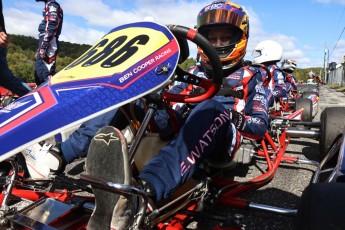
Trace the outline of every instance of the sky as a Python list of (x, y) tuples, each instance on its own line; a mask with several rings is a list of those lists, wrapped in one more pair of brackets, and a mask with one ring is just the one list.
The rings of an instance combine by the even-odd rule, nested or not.
[[(345, 51), (345, 0), (296, 0), (282, 1), (254, 0), (250, 1), (238, 0), (234, 2), (242, 6), (249, 16), (250, 30), (246, 59), (253, 60), (252, 54), (255, 47), (259, 42), (266, 40), (273, 40), (281, 44), (284, 50), (283, 58), (291, 58), (297, 61), (298, 68), (319, 67), (324, 67), (324, 63), (335, 62), (339, 63), (344, 61)], [(175, 24), (193, 28), (195, 25), (198, 12), (212, 1), (198, 0), (76, 0), (57, 0), (64, 12), (64, 19), (62, 33), (59, 40), (73, 43), (93, 45), (104, 35), (112, 29), (120, 25), (147, 20), (152, 20), (162, 25)], [(5, 19), (7, 33), (20, 35), (31, 36), (37, 38), (38, 33), (37, 29), (42, 17), (43, 2), (37, 2), (33, 0), (3, 0), (3, 11)], [(192, 57), (196, 57), (196, 46), (190, 45), (190, 52)]]

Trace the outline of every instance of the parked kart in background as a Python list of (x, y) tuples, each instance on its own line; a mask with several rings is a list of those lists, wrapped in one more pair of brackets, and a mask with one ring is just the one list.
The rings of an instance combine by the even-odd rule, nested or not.
[[(19, 98), (18, 97), (17, 95), (13, 95), (12, 92), (0, 86), (0, 109), (4, 107), (15, 100)], [(28, 83), (28, 84), (33, 90), (36, 86), (36, 84), (34, 83)]]
[[(308, 98), (311, 100), (312, 108), (312, 116), (308, 118), (309, 121), (311, 117), (313, 118), (315, 117), (318, 112), (319, 91), (319, 84), (313, 85), (315, 84), (302, 84), (298, 86), (299, 96), (300, 94), (301, 98)], [(310, 107), (311, 106), (307, 107), (310, 108)], [(309, 78), (308, 80), (310, 80)]]
[(313, 79), (308, 79), (306, 83), (306, 84), (311, 85), (317, 85), (317, 81), (316, 83)]
[[(315, 84), (313, 83), (311, 84), (305, 83), (303, 84), (298, 84), (298, 89), (300, 93), (317, 93), (318, 95), (319, 91), (319, 84)], [(308, 79), (309, 82), (313, 82), (313, 81), (314, 80), (312, 79)], [(311, 80), (312, 80), (312, 81), (309, 81)]]
[[(307, 137), (320, 140), (320, 156), (326, 156), (329, 149), (340, 132), (336, 124), (345, 124), (344, 116), (335, 116), (337, 112), (345, 113), (344, 108), (326, 110), (321, 117), (321, 122), (308, 122), (280, 116), (271, 116), (269, 128), (263, 137), (246, 137), (232, 162), (226, 164), (207, 159), (200, 172), (175, 192), (169, 199), (155, 204), (148, 210), (148, 197), (146, 193), (132, 186), (124, 185), (82, 174), (79, 179), (69, 179), (57, 176), (54, 180), (32, 180), (24, 177), (24, 172), (18, 161), (18, 153), (26, 147), (51, 137), (94, 117), (144, 97), (149, 101), (144, 119), (134, 131), (135, 137), (129, 145), (129, 157), (135, 176), (164, 143), (159, 139), (159, 135), (150, 131), (149, 124), (157, 108), (171, 110), (171, 102), (197, 103), (214, 96), (218, 91), (222, 82), (222, 67), (216, 52), (206, 39), (193, 29), (171, 25), (167, 27), (151, 22), (140, 22), (121, 26), (113, 29), (81, 57), (57, 74), (47, 83), (0, 111), (0, 170), (0, 183), (2, 190), (0, 197), (0, 228), (17, 229), (86, 229), (89, 218), (95, 207), (95, 199), (89, 185), (114, 193), (127, 194), (140, 197), (141, 207), (138, 214), (134, 216), (135, 222), (131, 229), (169, 229), (182, 230), (195, 221), (207, 221), (211, 229), (239, 229), (243, 227), (240, 218), (217, 213), (217, 207), (222, 206), (249, 210), (254, 209), (284, 215), (293, 216), (300, 215), (301, 211), (259, 204), (238, 197), (244, 193), (262, 187), (271, 181), (282, 162), (294, 164), (309, 164), (320, 166), (317, 162), (305, 160), (287, 154), (286, 150), (291, 138)], [(212, 80), (197, 77), (180, 69), (177, 64), (185, 60), (189, 55), (187, 39), (199, 45), (210, 60), (214, 75)], [(261, 175), (241, 181), (224, 177), (222, 171), (252, 163), (256, 158), (260, 158), (267, 166)], [(165, 89), (173, 81), (182, 81), (206, 89), (201, 94), (193, 95), (182, 94), (177, 95), (168, 93)], [(27, 206), (18, 208), (13, 204), (22, 201), (29, 202)], [(61, 181), (64, 188), (56, 188), (53, 183)], [(22, 133), (28, 129), (32, 130), (23, 137)], [(105, 215), (112, 215), (111, 211)]]

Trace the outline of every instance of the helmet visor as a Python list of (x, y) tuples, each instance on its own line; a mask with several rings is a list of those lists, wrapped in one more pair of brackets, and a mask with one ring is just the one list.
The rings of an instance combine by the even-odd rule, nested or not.
[(218, 47), (223, 46), (234, 45), (241, 41), (243, 35), (243, 31), (236, 27), (230, 26), (224, 25), (226, 26), (221, 26), (217, 25), (219, 26), (211, 26), (206, 29), (202, 34), (210, 41), (213, 46)]
[(255, 58), (261, 56), (261, 50), (253, 50), (252, 55), (251, 56)]

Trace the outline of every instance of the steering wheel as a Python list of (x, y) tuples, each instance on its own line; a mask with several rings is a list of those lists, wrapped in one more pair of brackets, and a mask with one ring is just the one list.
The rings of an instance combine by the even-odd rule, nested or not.
[(202, 78), (183, 70), (178, 66), (177, 67), (175, 72), (177, 76), (176, 80), (179, 81), (184, 82), (203, 88), (205, 92), (198, 94), (176, 94), (168, 92), (163, 92), (163, 99), (167, 101), (175, 102), (192, 103), (198, 103), (203, 101), (216, 95), (220, 88), (223, 80), (223, 76), (222, 65), (219, 57), (216, 51), (209, 41), (203, 36), (194, 29), (176, 25), (167, 25), (168, 29), (176, 36), (180, 46), (181, 54), (182, 58), (185, 59), (189, 56), (189, 49), (186, 40), (188, 40), (194, 43), (201, 48), (208, 58), (211, 65), (213, 74), (211, 79)]

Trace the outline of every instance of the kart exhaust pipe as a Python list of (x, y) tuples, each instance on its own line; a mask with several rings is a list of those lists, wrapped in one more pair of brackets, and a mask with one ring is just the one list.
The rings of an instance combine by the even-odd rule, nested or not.
[(320, 136), (320, 131), (318, 130), (308, 130), (302, 129), (304, 130), (298, 129), (287, 129), (286, 132), (287, 136), (292, 137), (298, 137), (313, 138), (318, 139)]

